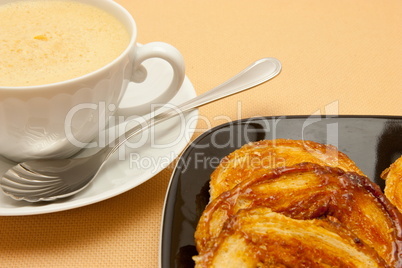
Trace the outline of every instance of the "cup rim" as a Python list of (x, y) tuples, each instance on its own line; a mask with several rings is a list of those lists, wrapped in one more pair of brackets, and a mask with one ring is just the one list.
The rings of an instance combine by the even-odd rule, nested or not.
[[(85, 79), (98, 73), (100, 73), (114, 65), (126, 56), (130, 52), (136, 41), (137, 31), (136, 23), (134, 19), (127, 9), (126, 9), (118, 3), (113, 0), (70, 0), (72, 1), (79, 2), (91, 5), (99, 8), (107, 12), (112, 15), (116, 18), (126, 27), (128, 32), (130, 35), (130, 40), (126, 48), (122, 51), (120, 55), (105, 65), (93, 71), (80, 76), (76, 77), (70, 79), (52, 83), (40, 85), (26, 86), (0, 86), (0, 91), (5, 90), (14, 90), (21, 91), (26, 90), (41, 89), (45, 89), (57, 86), (64, 86), (69, 83), (74, 83), (80, 80)], [(115, 16), (109, 8), (114, 8), (113, 12), (117, 11), (124, 14), (124, 18), (119, 17)], [(0, 5), (6, 3), (15, 2), (12, 0), (7, 0), (4, 2), (0, 1)], [(129, 26), (124, 23), (123, 19), (129, 20)]]

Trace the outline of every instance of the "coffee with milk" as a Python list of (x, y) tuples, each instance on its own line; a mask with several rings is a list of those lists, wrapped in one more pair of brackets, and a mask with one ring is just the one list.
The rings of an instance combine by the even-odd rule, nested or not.
[(128, 46), (130, 39), (130, 35), (122, 23), (115, 17), (103, 10), (92, 5), (79, 2), (59, 0), (55, 1), (34, 0), (30, 1), (16, 1), (0, 5), (0, 86), (14, 87), (44, 85), (72, 79), (92, 72), (111, 62), (121, 54)]

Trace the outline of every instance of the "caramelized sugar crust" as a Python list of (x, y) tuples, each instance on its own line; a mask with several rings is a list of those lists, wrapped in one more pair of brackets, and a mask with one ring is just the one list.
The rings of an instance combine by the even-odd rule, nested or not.
[(340, 168), (346, 171), (352, 171), (364, 176), (364, 174), (348, 156), (341, 152), (334, 146), (321, 144), (316, 142), (299, 140), (275, 139), (277, 140), (265, 140), (247, 144), (222, 159), (221, 163), (211, 175), (210, 188), (211, 201), (222, 193), (232, 188), (246, 178), (256, 177), (260, 177), (272, 168), (291, 166), (298, 163), (305, 162), (309, 162), (327, 166), (336, 167)]
[(214, 244), (205, 252), (195, 258), (197, 267), (388, 267), (382, 258), (378, 256), (377, 252), (363, 242), (354, 234), (337, 223), (331, 221), (318, 219), (308, 220), (297, 220), (272, 211), (265, 207), (257, 207), (253, 208), (240, 210), (226, 221)]
[[(202, 259), (204, 255), (212, 254), (220, 240), (221, 234), (230, 219), (242, 210), (260, 207), (265, 207), (284, 216), (298, 220), (324, 219), (350, 231), (362, 242), (375, 250), (382, 259), (391, 267), (401, 267), (402, 245), (402, 216), (383, 194), (378, 186), (365, 177), (354, 172), (346, 172), (340, 168), (326, 167), (311, 163), (301, 163), (293, 166), (266, 170), (266, 174), (258, 176), (251, 176), (213, 200), (206, 208), (201, 217), (195, 234), (196, 244), (199, 255), (198, 259)], [(284, 250), (279, 247), (275, 250)], [(296, 247), (293, 253), (297, 253)]]
[(396, 160), (391, 166), (382, 172), (381, 177), (386, 180), (386, 185), (384, 191), (384, 192), (386, 196), (391, 202), (393, 204), (398, 208), (398, 210), (402, 212), (402, 156)]

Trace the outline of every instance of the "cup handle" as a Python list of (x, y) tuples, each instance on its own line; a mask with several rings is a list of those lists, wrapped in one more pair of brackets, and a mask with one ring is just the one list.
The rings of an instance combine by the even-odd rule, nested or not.
[(169, 44), (162, 42), (151, 42), (141, 46), (137, 46), (134, 58), (134, 63), (131, 81), (136, 83), (140, 83), (144, 81), (147, 75), (147, 71), (142, 64), (145, 60), (152, 58), (160, 58), (168, 62), (171, 66), (173, 70), (173, 77), (169, 86), (159, 95), (147, 102), (133, 107), (123, 109), (119, 108), (117, 112), (121, 115), (126, 115), (145, 114), (151, 112), (151, 104), (159, 104), (168, 103), (178, 92), (185, 78), (185, 68), (184, 59), (180, 52), (176, 48)]

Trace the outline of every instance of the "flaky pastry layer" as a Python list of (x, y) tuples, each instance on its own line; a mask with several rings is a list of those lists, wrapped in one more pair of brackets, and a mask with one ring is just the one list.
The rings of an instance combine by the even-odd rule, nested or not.
[(224, 192), (231, 189), (245, 179), (253, 177), (259, 177), (268, 171), (273, 168), (282, 168), (304, 162), (316, 163), (316, 164), (340, 168), (346, 171), (352, 171), (364, 176), (364, 174), (348, 156), (341, 152), (334, 146), (321, 144), (311, 141), (280, 139), (274, 140), (265, 140), (247, 144), (222, 159), (220, 164), (211, 175), (210, 188), (210, 200), (214, 199)]
[(398, 210), (402, 212), (402, 156), (396, 160), (391, 166), (382, 172), (381, 177), (386, 180), (386, 182), (384, 192), (387, 197), (398, 209)]
[(272, 211), (264, 206), (248, 209), (242, 209), (228, 219), (213, 245), (208, 250), (204, 251), (198, 256), (194, 258), (196, 262), (196, 268), (207, 267), (365, 267), (388, 267), (383, 259), (378, 256), (377, 252), (363, 242), (354, 234), (340, 225), (330, 221), (318, 219), (308, 220), (297, 220)]
[(375, 249), (378, 254), (390, 267), (401, 267), (401, 261), (399, 257), (402, 253), (402, 216), (383, 194), (378, 186), (365, 177), (353, 172), (346, 172), (339, 168), (326, 167), (311, 163), (302, 163), (289, 167), (270, 169), (266, 174), (245, 179), (232, 189), (223, 193), (216, 198), (207, 206), (200, 219), (195, 234), (197, 250), (201, 255), (210, 250), (217, 243), (226, 222), (243, 209), (249, 209), (262, 206), (288, 217), (299, 220), (324, 219), (339, 224), (344, 228), (355, 234), (362, 242)]

